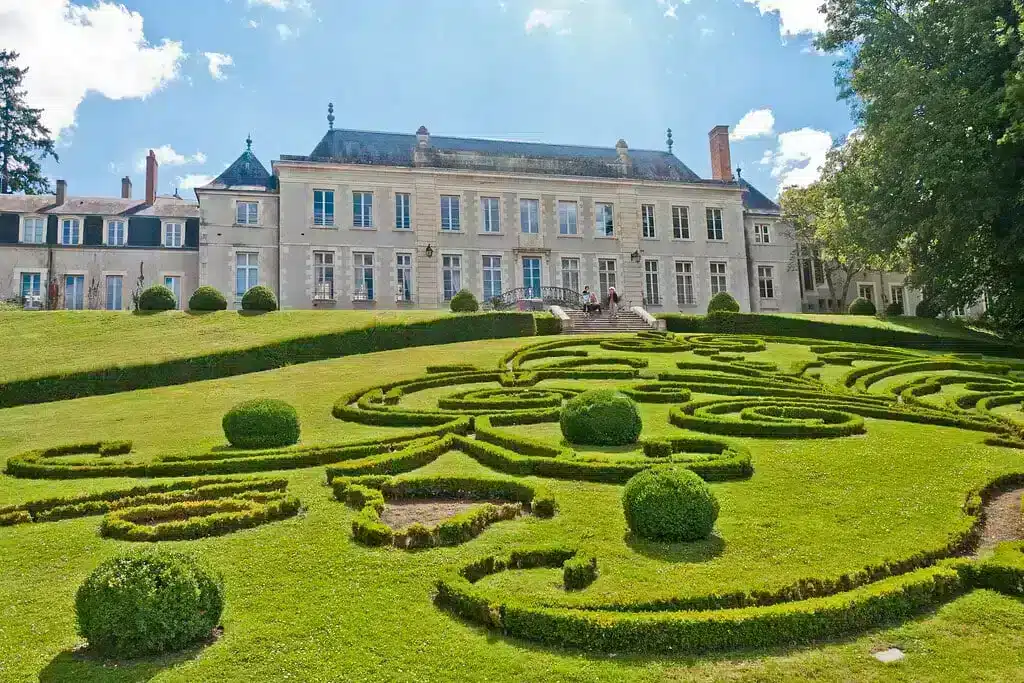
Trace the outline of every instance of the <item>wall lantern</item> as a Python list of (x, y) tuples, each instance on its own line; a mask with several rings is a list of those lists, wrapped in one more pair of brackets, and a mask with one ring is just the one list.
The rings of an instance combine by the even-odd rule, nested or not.
[(641, 259), (641, 253), (638, 249), (630, 254), (630, 258), (632, 262), (639, 263)]
[(429, 243), (425, 249), (425, 253), (428, 258), (432, 258), (434, 253), (434, 249), (433, 248)]

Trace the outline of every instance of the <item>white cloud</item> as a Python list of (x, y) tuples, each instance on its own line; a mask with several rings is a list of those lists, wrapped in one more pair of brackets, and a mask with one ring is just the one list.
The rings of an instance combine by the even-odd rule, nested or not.
[(223, 69), (234, 64), (233, 59), (231, 55), (213, 52), (205, 52), (204, 55), (208, 61), (208, 68), (212, 78), (216, 80), (224, 80), (228, 77), (224, 74)]
[(681, 0), (678, 2), (674, 3), (669, 0), (656, 0), (657, 4), (661, 7), (665, 8), (664, 17), (667, 18), (678, 19), (677, 12), (680, 3), (685, 4), (689, 4), (691, 0)]
[(746, 139), (772, 135), (774, 131), (775, 118), (771, 109), (766, 109), (753, 110), (744, 115), (734, 128), (730, 136), (733, 141), (738, 141)]
[(310, 0), (247, 0), (247, 4), (250, 8), (255, 7), (264, 7), (280, 11), (284, 11), (295, 10), (300, 11), (308, 15), (312, 15), (313, 9)]
[(246, 22), (246, 26), (251, 29), (258, 29), (261, 25), (261, 21), (250, 19)]
[(823, 33), (826, 28), (826, 16), (818, 11), (823, 0), (745, 0), (748, 4), (752, 4), (758, 7), (762, 14), (778, 13), (780, 21), (780, 33), (784, 36), (805, 33)]
[[(201, 165), (206, 163), (207, 157), (203, 152), (199, 151), (190, 156), (182, 154), (173, 149), (172, 145), (166, 144), (152, 149), (160, 166), (176, 166), (192, 164), (197, 164)], [(140, 156), (136, 164), (136, 168), (140, 171), (144, 171), (146, 166), (146, 157), (149, 151), (144, 151)]]
[(549, 10), (538, 8), (532, 9), (526, 20), (524, 27), (527, 33), (531, 33), (536, 28), (544, 28), (550, 30), (560, 26), (569, 14), (568, 10)]
[(87, 6), (73, 4), (68, 0), (0, 0), (0, 45), (20, 53), (19, 65), (30, 68), (25, 80), (29, 105), (44, 109), (43, 124), (58, 134), (74, 125), (77, 107), (90, 91), (115, 100), (147, 97), (178, 77), (180, 65), (186, 56), (181, 43), (165, 39), (154, 46), (145, 38), (142, 15), (121, 5), (103, 0)]
[(277, 33), (282, 41), (288, 40), (295, 36), (299, 33), (286, 24), (280, 23), (276, 25)]
[(778, 179), (780, 188), (795, 186), (805, 187), (818, 179), (828, 153), (834, 143), (832, 137), (828, 132), (807, 128), (781, 133), (778, 137), (778, 144), (775, 152), (767, 152), (761, 163), (772, 163), (772, 176)]
[(184, 176), (177, 176), (176, 181), (179, 190), (190, 190), (195, 188), (204, 186), (212, 182), (215, 178), (214, 176), (199, 174), (189, 174)]

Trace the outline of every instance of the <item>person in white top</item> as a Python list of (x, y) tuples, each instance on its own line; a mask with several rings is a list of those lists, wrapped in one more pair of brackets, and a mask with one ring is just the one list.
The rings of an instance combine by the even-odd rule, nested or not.
[(618, 313), (619, 296), (614, 287), (609, 287), (608, 294), (608, 301), (609, 311), (612, 316), (616, 316)]

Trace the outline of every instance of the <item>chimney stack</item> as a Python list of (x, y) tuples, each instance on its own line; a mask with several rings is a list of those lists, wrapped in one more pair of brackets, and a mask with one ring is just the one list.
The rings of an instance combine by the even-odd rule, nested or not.
[(67, 195), (67, 184), (66, 180), (60, 179), (56, 181), (56, 205), (59, 206), (63, 205), (66, 201)]
[(121, 199), (131, 199), (132, 195), (132, 182), (129, 176), (125, 176), (122, 180), (121, 185)]
[(154, 151), (150, 150), (146, 160), (146, 203), (150, 205), (155, 204), (157, 188), (157, 179), (158, 163)]
[(729, 137), (729, 127), (725, 125), (719, 125), (712, 129), (709, 134), (711, 155), (712, 177), (715, 180), (730, 182), (734, 180), (731, 164), (731, 155)]

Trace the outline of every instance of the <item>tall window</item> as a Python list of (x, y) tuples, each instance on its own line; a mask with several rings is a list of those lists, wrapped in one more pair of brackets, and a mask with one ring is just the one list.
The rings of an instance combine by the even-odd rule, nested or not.
[(408, 253), (396, 253), (396, 300), (406, 302), (412, 302), (413, 284), (412, 255)]
[(599, 236), (610, 237), (614, 235), (614, 230), (613, 205), (610, 203), (595, 203), (595, 235)]
[(772, 266), (757, 266), (757, 273), (760, 299), (775, 299), (775, 286), (773, 277), (774, 269)]
[(693, 266), (692, 262), (684, 261), (676, 261), (675, 266), (677, 296), (678, 306), (694, 306), (696, 303), (693, 274)]
[(655, 213), (655, 206), (651, 204), (643, 204), (641, 207), (642, 229), (642, 236), (646, 238), (656, 238)]
[(370, 301), (374, 300), (374, 280), (373, 257), (373, 253), (365, 253), (357, 252), (353, 253), (354, 269), (354, 298), (358, 300), (365, 300)]
[(105, 288), (106, 292), (105, 307), (108, 310), (123, 310), (123, 276), (117, 275), (107, 275), (105, 279)]
[(106, 242), (108, 246), (124, 246), (126, 239), (126, 229), (124, 221), (116, 220), (112, 220), (107, 223), (107, 238)]
[(31, 305), (36, 304), (41, 305), (42, 301), (41, 276), (41, 272), (23, 272), (21, 275), (21, 285), (20, 294), (25, 304)]
[(718, 208), (706, 208), (707, 236), (708, 240), (724, 240), (722, 216), (722, 210)]
[(258, 225), (258, 202), (237, 201), (236, 204), (236, 223), (240, 225)]
[(813, 259), (809, 258), (805, 258), (801, 260), (801, 272), (804, 290), (809, 291), (813, 290), (815, 286), (813, 267)]
[(577, 219), (577, 203), (573, 201), (558, 201), (559, 227), (559, 234), (564, 235), (574, 235), (578, 234)]
[(396, 229), (407, 229), (411, 228), (411, 195), (408, 193), (396, 193), (395, 198), (395, 214), (396, 218), (395, 225)]
[(899, 285), (891, 285), (891, 302), (894, 304), (898, 304), (902, 311), (905, 307), (904, 287)]
[(561, 258), (561, 271), (562, 287), (574, 291), (580, 291), (580, 262), (579, 258)]
[(649, 259), (644, 262), (645, 280), (645, 300), (647, 304), (654, 305), (660, 304), (660, 285), (659, 280), (658, 261), (654, 259)]
[(616, 287), (616, 261), (613, 259), (598, 259), (598, 269), (600, 296), (603, 298), (607, 293), (609, 288)]
[(169, 289), (171, 290), (175, 300), (175, 304), (177, 308), (181, 307), (181, 276), (165, 276), (163, 284)]
[(368, 192), (357, 191), (352, 193), (353, 199), (353, 226), (357, 228), (369, 228), (373, 227), (372, 213), (373, 211), (373, 192)]
[(314, 190), (313, 195), (313, 217), (315, 226), (334, 226), (334, 190)]
[(180, 248), (183, 243), (183, 227), (181, 223), (164, 223), (164, 235), (163, 246), (167, 247)]
[(236, 297), (242, 297), (250, 288), (259, 285), (258, 253), (254, 252), (238, 252), (236, 255), (236, 284), (235, 291)]
[(874, 286), (871, 284), (858, 284), (858, 296), (862, 298), (868, 299), (870, 301), (874, 302), (875, 299), (874, 294)]
[(314, 300), (333, 300), (335, 296), (334, 283), (335, 285), (335, 256), (334, 252), (326, 251), (317, 251), (313, 253), (314, 261)]
[(690, 233), (688, 207), (684, 206), (672, 206), (673, 228), (673, 239), (690, 239)]
[(442, 279), (443, 297), (445, 301), (450, 301), (453, 297), (461, 288), (461, 256), (457, 255), (442, 255)]
[(80, 310), (84, 309), (84, 298), (85, 280), (84, 275), (67, 275), (65, 278), (65, 287), (64, 291), (65, 303), (65, 308), (69, 310)]
[(539, 233), (539, 201), (535, 199), (520, 199), (521, 229), (522, 233), (535, 234)]
[(483, 232), (490, 233), (496, 233), (500, 232), (500, 202), (498, 197), (483, 197), (480, 199), (481, 211), (483, 222)]
[(540, 297), (542, 284), (541, 275), (541, 259), (538, 257), (525, 257), (522, 259), (523, 273), (523, 284), (527, 291), (527, 298)]
[(447, 231), (460, 231), (460, 197), (452, 195), (445, 195), (441, 197), (441, 229)]
[(711, 262), (709, 267), (710, 269), (710, 292), (712, 296), (719, 293), (728, 291), (727, 283), (726, 266), (726, 262)]
[(767, 244), (770, 243), (770, 239), (769, 224), (754, 224), (754, 239), (755, 243)]
[(61, 245), (76, 245), (80, 244), (80, 220), (76, 218), (62, 219)]
[(22, 243), (41, 244), (45, 242), (46, 226), (44, 218), (25, 218), (23, 225)]
[(501, 271), (501, 257), (492, 255), (483, 255), (483, 296), (486, 301), (498, 296), (502, 293)]

